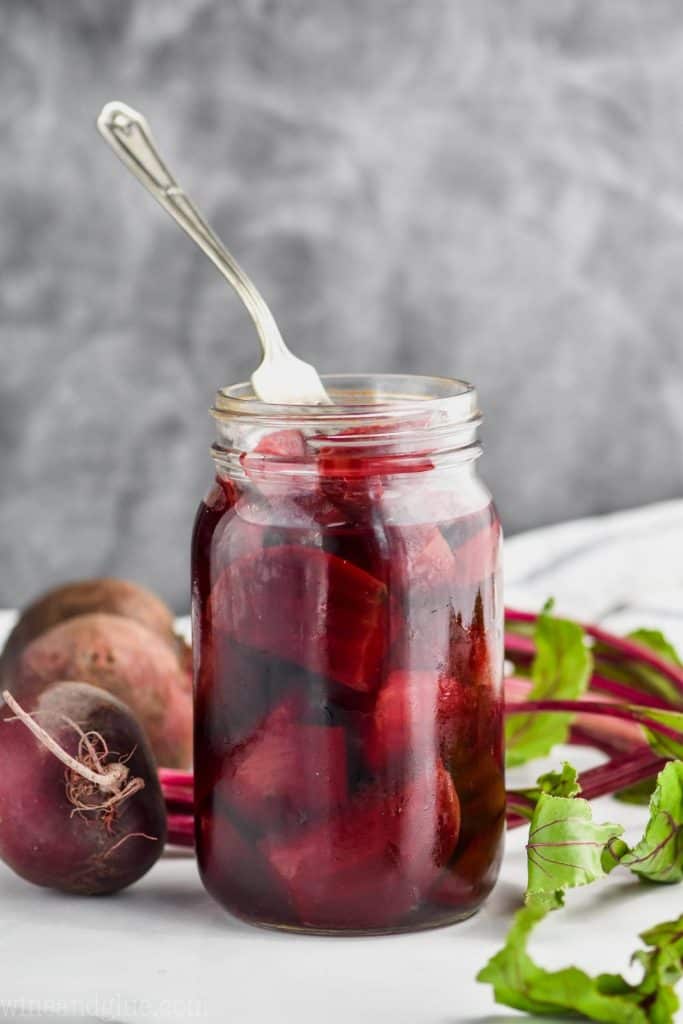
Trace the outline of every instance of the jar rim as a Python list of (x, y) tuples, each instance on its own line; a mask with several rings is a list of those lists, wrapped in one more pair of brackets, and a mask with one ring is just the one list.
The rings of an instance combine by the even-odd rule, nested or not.
[(393, 373), (322, 374), (321, 378), (333, 400), (333, 405), (276, 405), (263, 402), (256, 397), (250, 381), (219, 388), (211, 413), (217, 420), (247, 419), (251, 420), (324, 424), (356, 420), (366, 422), (413, 416), (417, 410), (427, 413), (438, 412), (440, 419), (453, 425), (476, 425), (481, 419), (476, 388), (467, 381), (448, 377)]

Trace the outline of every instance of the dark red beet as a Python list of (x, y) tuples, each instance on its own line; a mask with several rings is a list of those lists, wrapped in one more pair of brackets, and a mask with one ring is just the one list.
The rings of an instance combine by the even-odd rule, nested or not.
[(260, 843), (266, 858), (288, 894), (301, 924), (320, 929), (354, 929), (390, 927), (407, 914), (423, 897), (449, 859), (457, 842), (460, 820), (458, 798), (449, 776), (440, 764), (402, 790), (390, 793), (374, 790), (359, 793), (348, 807), (328, 820), (282, 840), (267, 838)]
[[(354, 427), (335, 432), (330, 446), (320, 442), (325, 439), (319, 439), (318, 467), (321, 477), (331, 479), (336, 477), (348, 482), (361, 479), (386, 477), (396, 473), (424, 472), (434, 468), (434, 462), (425, 451), (391, 456), (391, 445), (396, 443), (395, 429), (390, 425), (379, 425), (370, 427), (366, 426)], [(424, 418), (416, 418), (412, 421), (403, 423), (401, 428), (407, 431), (426, 426)], [(346, 440), (355, 437), (360, 441), (355, 444)], [(383, 437), (386, 443), (382, 445)]]
[(455, 678), (428, 671), (409, 671), (395, 670), (388, 677), (378, 695), (374, 714), (369, 723), (366, 740), (366, 757), (369, 767), (374, 771), (382, 771), (407, 761), (420, 765), (449, 750), (459, 729), (471, 720), (472, 712), (466, 691)]
[(97, 613), (75, 617), (59, 624), (31, 642), (22, 653), (13, 681), (12, 694), (27, 710), (32, 711), (37, 698), (51, 683), (72, 679), (83, 681), (102, 688), (129, 705), (145, 729), (159, 764), (168, 767), (187, 767), (191, 759), (192, 727), (192, 697), (187, 691), (177, 657), (163, 640), (138, 623), (120, 616)]
[(404, 588), (437, 589), (448, 588), (453, 579), (455, 568), (455, 557), (448, 543), (438, 527), (417, 525), (398, 528), (394, 527), (388, 529), (392, 544), (392, 555), (398, 583)]
[(381, 675), (387, 640), (387, 591), (385, 586), (368, 573), (348, 562), (319, 550), (288, 545), (264, 549), (257, 557), (239, 560), (226, 567), (214, 586), (210, 602), (210, 615), (214, 630), (234, 637), (239, 643), (276, 655), (359, 691), (370, 691), (377, 686)]
[[(495, 873), (502, 786), (499, 681), (502, 656), (496, 645), (498, 606), (492, 570), (497, 556), (485, 546), (498, 541), (493, 508), (476, 508), (445, 474), (425, 473), (422, 479), (394, 475), (392, 440), (365, 450), (362, 438), (349, 437), (350, 448), (319, 436), (304, 441), (286, 432), (267, 437), (241, 460), (247, 479), (236, 477), (234, 498), (223, 511), (201, 506), (193, 544), (199, 864), (207, 888), (232, 911), (251, 920), (282, 927), (328, 931), (394, 931), (445, 923), (476, 907)], [(249, 539), (233, 515), (265, 529)], [(417, 455), (413, 468), (431, 469), (431, 458)], [(223, 530), (236, 532), (225, 547), (218, 542)]]
[(273, 829), (276, 823), (300, 822), (333, 812), (348, 799), (346, 739), (344, 728), (302, 723), (302, 699), (296, 695), (289, 698), (269, 714), (252, 737), (234, 750), (225, 765), (223, 777), (217, 786), (216, 796), (224, 801), (244, 820), (252, 825)]
[(197, 844), (200, 863), (209, 868), (203, 874), (204, 883), (215, 898), (238, 915), (244, 912), (243, 908), (248, 907), (251, 919), (261, 920), (268, 923), (275, 914), (279, 921), (293, 920), (293, 914), (289, 906), (285, 892), (278, 878), (269, 865), (258, 846), (248, 841), (232, 822), (223, 809), (199, 814), (197, 820)]
[(215, 534), (213, 542), (216, 550), (216, 557), (218, 564), (223, 565), (240, 558), (249, 557), (258, 553), (265, 544), (267, 527), (258, 522), (250, 521), (240, 514), (237, 506), (232, 509), (232, 515), (225, 517)]
[(0, 658), (0, 681), (3, 687), (12, 688), (15, 669), (22, 652), (30, 642), (60, 623), (81, 615), (100, 612), (133, 620), (163, 639), (177, 656), (184, 670), (188, 688), (191, 683), (191, 668), (188, 645), (174, 632), (174, 614), (161, 599), (149, 590), (131, 581), (114, 578), (94, 578), (66, 583), (45, 593), (24, 609), (6, 642)]
[[(262, 456), (270, 456), (285, 460), (289, 458), (300, 460), (306, 456), (307, 448), (306, 441), (301, 431), (294, 429), (282, 429), (268, 434), (261, 439), (252, 451)], [(244, 462), (249, 462), (250, 453), (242, 457)]]
[[(195, 700), (198, 711), (197, 719), (210, 748), (223, 756), (238, 744), (250, 737), (271, 709), (277, 706), (296, 680), (297, 668), (275, 661), (267, 656), (238, 644), (230, 637), (220, 635), (206, 640), (198, 652), (198, 668)], [(202, 740), (198, 739), (197, 750), (200, 755), (203, 749)]]
[(429, 895), (430, 902), (439, 907), (450, 907), (460, 910), (464, 915), (476, 909), (491, 891), (497, 878), (503, 852), (504, 818), (502, 814), (498, 821), (492, 826), (476, 834), (437, 879)]
[(499, 569), (500, 559), (500, 542), (501, 534), (499, 521), (495, 520), (469, 537), (459, 546), (453, 549), (454, 565), (454, 581), (457, 586), (463, 588), (474, 586), (489, 579)]
[[(99, 788), (65, 765), (20, 720), (6, 717), (0, 720), (0, 857), (20, 876), (35, 884), (77, 894), (94, 895), (115, 892), (140, 879), (162, 854), (166, 836), (166, 813), (150, 744), (130, 709), (109, 694), (85, 683), (56, 683), (44, 690), (34, 708), (34, 719), (64, 751), (89, 768), (111, 773), (113, 766), (128, 777), (115, 789)], [(138, 789), (133, 780), (142, 780)]]
[[(253, 450), (242, 454), (241, 459), (242, 466), (249, 479), (262, 494), (282, 501), (291, 490), (304, 493), (317, 490), (317, 482), (314, 473), (301, 467), (307, 456), (307, 445), (303, 434), (298, 430), (283, 429), (269, 434), (262, 438)], [(282, 487), (285, 479), (287, 487)]]

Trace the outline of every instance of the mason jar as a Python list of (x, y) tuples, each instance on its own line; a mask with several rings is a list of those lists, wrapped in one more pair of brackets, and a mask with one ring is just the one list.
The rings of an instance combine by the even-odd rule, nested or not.
[(193, 538), (192, 571), (195, 698), (196, 839), (200, 871), (206, 888), (227, 910), (253, 923), (297, 931), (362, 934), (407, 931), (455, 922), (474, 913), (494, 885), (500, 860), (505, 818), (502, 730), (503, 609), (500, 576), (501, 527), (489, 492), (477, 475), (479, 409), (475, 389), (461, 380), (397, 375), (325, 377), (333, 405), (316, 407), (266, 405), (244, 384), (221, 389), (215, 398), (215, 481), (198, 510)]

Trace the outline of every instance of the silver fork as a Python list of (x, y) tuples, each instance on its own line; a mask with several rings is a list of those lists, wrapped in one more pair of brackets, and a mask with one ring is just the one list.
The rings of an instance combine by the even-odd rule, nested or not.
[(263, 360), (250, 378), (257, 398), (267, 403), (291, 405), (309, 405), (332, 404), (315, 368), (297, 357), (286, 346), (271, 312), (255, 285), (225, 247), (172, 175), (154, 143), (149, 126), (143, 115), (122, 102), (115, 101), (105, 104), (97, 120), (98, 130), (122, 161), (166, 211), (212, 261), (238, 294), (249, 312), (256, 328), (263, 351)]

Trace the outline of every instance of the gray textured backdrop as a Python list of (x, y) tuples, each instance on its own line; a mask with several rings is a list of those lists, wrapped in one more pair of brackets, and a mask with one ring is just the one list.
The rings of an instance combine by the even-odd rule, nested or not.
[(179, 610), (187, 605), (187, 550), (193, 511), (209, 477), (207, 408), (216, 385), (243, 378), (255, 364), (256, 348), (250, 322), (215, 271), (126, 173), (94, 132), (94, 119), (104, 101), (116, 97), (143, 108), (180, 178), (265, 292), (292, 347), (324, 369), (408, 369), (464, 376), (478, 384), (487, 416), (485, 470), (509, 530), (682, 494), (683, 348), (683, 8), (678, 0), (471, 0), (136, 0), (0, 0), (0, 604), (16, 604), (53, 581), (82, 574), (122, 573), (159, 587)]

